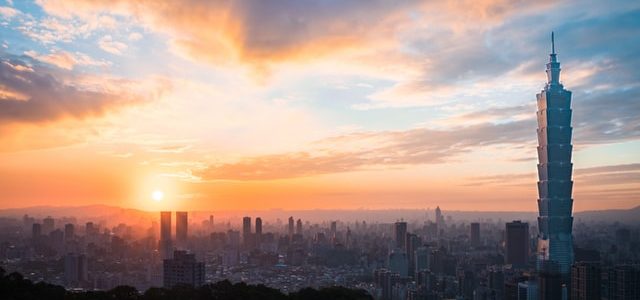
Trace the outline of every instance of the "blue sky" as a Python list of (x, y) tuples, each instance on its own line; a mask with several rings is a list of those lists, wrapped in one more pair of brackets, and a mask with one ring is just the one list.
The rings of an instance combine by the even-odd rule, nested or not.
[[(280, 208), (316, 208), (393, 207), (395, 202), (409, 208), (439, 205), (456, 209), (535, 210), (535, 94), (544, 87), (551, 31), (555, 31), (563, 82), (573, 93), (575, 194), (577, 210), (639, 205), (640, 161), (640, 57), (640, 4), (633, 1), (369, 1), (231, 1), (36, 1), (5, 1), (0, 6), (0, 33), (2, 68), (0, 87), (0, 158), (0, 175), (7, 177), (1, 187), (9, 190), (1, 201), (20, 200), (33, 205), (52, 195), (64, 203), (107, 203), (144, 208), (148, 193), (161, 188), (177, 201), (164, 203), (167, 207)], [(86, 161), (104, 174), (84, 177), (61, 166), (64, 159)], [(34, 172), (78, 180), (93, 188), (75, 191), (64, 183), (55, 185), (45, 176), (28, 177)], [(42, 187), (40, 193), (29, 190), (33, 185)]]

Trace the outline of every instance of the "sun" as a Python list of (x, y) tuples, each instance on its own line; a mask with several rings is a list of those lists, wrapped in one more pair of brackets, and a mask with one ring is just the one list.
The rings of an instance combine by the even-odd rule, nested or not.
[(160, 202), (163, 198), (164, 197), (164, 193), (163, 192), (159, 190), (154, 190), (152, 194), (152, 199), (157, 202)]

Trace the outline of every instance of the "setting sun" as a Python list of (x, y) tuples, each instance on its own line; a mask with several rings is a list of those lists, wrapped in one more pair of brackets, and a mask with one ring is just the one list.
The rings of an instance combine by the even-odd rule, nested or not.
[(155, 190), (152, 194), (152, 199), (157, 202), (161, 201), (163, 199), (164, 195), (164, 193), (163, 192), (159, 190)]

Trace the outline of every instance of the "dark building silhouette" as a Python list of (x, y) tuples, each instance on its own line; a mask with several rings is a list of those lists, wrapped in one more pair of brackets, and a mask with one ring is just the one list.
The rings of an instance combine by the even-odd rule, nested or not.
[(480, 243), (480, 224), (478, 223), (471, 223), (470, 226), (470, 241), (471, 245), (476, 246), (478, 246)]
[(255, 235), (256, 247), (260, 248), (260, 246), (262, 242), (262, 219), (259, 217), (258, 216), (255, 220)]
[(294, 220), (292, 216), (288, 218), (288, 231), (289, 239), (293, 239), (294, 231)]
[(552, 51), (546, 71), (548, 80), (544, 88), (537, 96), (538, 148), (538, 192), (539, 196), (538, 203), (539, 212), (538, 223), (539, 230), (538, 245), (538, 267), (542, 266), (542, 261), (551, 261), (556, 262), (564, 281), (568, 281), (572, 263), (573, 265), (572, 208), (573, 201), (572, 196), (572, 168), (571, 157), (572, 153), (571, 100), (572, 93), (564, 88), (559, 79), (560, 73), (560, 64), (557, 60), (552, 32)]
[(407, 227), (407, 223), (405, 222), (399, 221), (394, 224), (395, 238), (395, 246), (396, 248), (406, 250), (406, 243)]
[(572, 266), (571, 279), (571, 300), (597, 300), (601, 299), (601, 271), (600, 264), (596, 262), (580, 262)]
[(172, 242), (172, 213), (169, 211), (164, 211), (160, 213), (161, 222), (160, 229), (160, 233), (159, 250), (162, 258), (165, 259), (170, 257), (172, 253), (173, 249)]
[(505, 255), (505, 260), (506, 264), (510, 264), (516, 267), (524, 267), (528, 265), (529, 251), (529, 228), (528, 223), (517, 221), (506, 223), (506, 232)]
[(563, 279), (561, 274), (559, 270), (559, 266), (556, 262), (552, 261), (544, 261), (539, 269), (538, 277), (539, 299), (542, 300), (551, 300), (562, 299), (563, 293)]
[(251, 221), (251, 217), (246, 216), (244, 217), (243, 218), (242, 233), (243, 243), (245, 247), (249, 247), (252, 243), (251, 244), (252, 234)]
[(296, 222), (296, 234), (301, 235), (302, 235), (303, 231), (303, 225), (301, 219), (298, 219)]
[(81, 255), (70, 253), (64, 256), (64, 279), (66, 287), (80, 287), (88, 281), (88, 261), (86, 255)]
[(185, 251), (175, 251), (172, 259), (165, 259), (163, 263), (163, 286), (166, 288), (170, 288), (179, 285), (189, 285), (195, 287), (204, 285), (205, 273), (204, 263), (196, 261), (195, 255), (188, 253)]
[(42, 225), (39, 223), (34, 223), (32, 226), (32, 238), (35, 240), (39, 238), (42, 234)]
[(66, 241), (72, 240), (74, 238), (75, 234), (75, 228), (74, 224), (65, 224), (64, 231), (64, 237)]
[(616, 266), (602, 272), (603, 287), (602, 299), (615, 300), (623, 300), (640, 299), (640, 266), (636, 265), (619, 265), (621, 266)]
[(43, 218), (42, 229), (42, 234), (48, 235), (50, 233), (54, 230), (54, 219), (51, 217), (49, 216), (44, 219)]
[(185, 248), (187, 243), (188, 237), (188, 213), (186, 212), (176, 212), (176, 244), (181, 248)]

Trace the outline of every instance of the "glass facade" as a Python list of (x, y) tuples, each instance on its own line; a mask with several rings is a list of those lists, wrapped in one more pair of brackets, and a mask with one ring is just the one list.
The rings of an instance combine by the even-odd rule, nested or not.
[(538, 267), (548, 261), (558, 265), (560, 273), (568, 276), (573, 261), (572, 214), (572, 189), (573, 185), (571, 156), (572, 152), (571, 101), (571, 91), (566, 90), (559, 81), (560, 69), (560, 64), (557, 59), (554, 46), (546, 70), (548, 82), (543, 90), (537, 95), (538, 147), (538, 191), (539, 197), (538, 202), (539, 214), (538, 221), (539, 229), (538, 252)]

